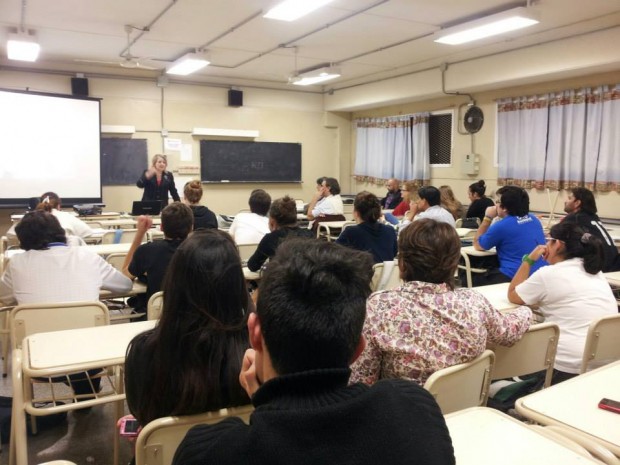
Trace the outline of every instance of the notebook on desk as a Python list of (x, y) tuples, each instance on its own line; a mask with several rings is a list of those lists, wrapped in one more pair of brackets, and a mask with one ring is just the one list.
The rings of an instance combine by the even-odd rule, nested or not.
[(134, 201), (133, 204), (131, 214), (132, 216), (147, 215), (159, 215), (162, 205), (161, 201)]

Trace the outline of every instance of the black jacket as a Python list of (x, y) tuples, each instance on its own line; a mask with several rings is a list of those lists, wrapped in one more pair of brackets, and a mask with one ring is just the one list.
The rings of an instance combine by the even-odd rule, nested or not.
[(142, 201), (161, 201), (164, 206), (168, 204), (168, 193), (169, 191), (174, 201), (181, 201), (175, 185), (173, 174), (166, 170), (162, 175), (161, 183), (157, 185), (156, 175), (147, 180), (146, 175), (146, 169), (136, 183), (137, 187), (144, 189)]

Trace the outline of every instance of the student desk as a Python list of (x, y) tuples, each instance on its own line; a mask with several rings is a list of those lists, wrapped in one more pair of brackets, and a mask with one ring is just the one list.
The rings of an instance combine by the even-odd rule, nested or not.
[(521, 398), (516, 401), (516, 410), (525, 417), (545, 425), (564, 425), (607, 447), (611, 452), (620, 457), (620, 414), (604, 410), (598, 408), (599, 401), (603, 398), (609, 398), (620, 401), (620, 360), (558, 384)]
[(494, 307), (500, 311), (509, 311), (520, 306), (509, 301), (507, 297), (508, 288), (510, 283), (501, 283), (492, 285), (474, 287), (472, 289), (483, 295)]
[(604, 273), (604, 275), (608, 282), (612, 285), (616, 286), (620, 286), (620, 271), (615, 271), (617, 272), (612, 272)]
[[(155, 326), (156, 320), (124, 324), (93, 327), (35, 334), (24, 339), (21, 349), (14, 349), (12, 371), (13, 381), (12, 432), (9, 464), (28, 464), (27, 447), (26, 420), (25, 412), (37, 416), (89, 407), (109, 402), (117, 402), (117, 419), (121, 416), (124, 409), (123, 402), (125, 398), (122, 367), (125, 361), (125, 355), (128, 344), (134, 336)], [(30, 388), (30, 379), (34, 377), (45, 377), (103, 367), (115, 367), (116, 381), (111, 393), (99, 394), (93, 399), (51, 408), (34, 408), (32, 404), (32, 396)], [(114, 464), (118, 463), (118, 434), (114, 434)]]
[(483, 272), (483, 270), (476, 268), (472, 268), (470, 260), (470, 257), (477, 257), (492, 256), (497, 254), (495, 248), (485, 251), (480, 251), (475, 249), (473, 245), (471, 246), (465, 246), (461, 247), (461, 256), (464, 262), (464, 265), (458, 264), (459, 269), (465, 270), (467, 282), (467, 287), (472, 288), (472, 272)]
[(583, 456), (561, 444), (529, 427), (525, 424), (494, 409), (483, 407), (474, 407), (449, 414), (445, 416), (446, 421), (452, 440), (457, 465), (514, 465), (553, 464), (572, 465), (601, 463)]

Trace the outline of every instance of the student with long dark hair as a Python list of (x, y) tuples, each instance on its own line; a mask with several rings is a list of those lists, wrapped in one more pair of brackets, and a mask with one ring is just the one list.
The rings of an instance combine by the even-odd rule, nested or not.
[(468, 189), (468, 195), (471, 202), (466, 213), (466, 218), (472, 218), (477, 217), (481, 222), (484, 218), (485, 212), (487, 208), (494, 205), (494, 201), (488, 197), (485, 196), (486, 189), (485, 180), (480, 180), (471, 184)]
[(227, 407), (248, 404), (250, 400), (238, 381), (243, 355), (249, 345), (246, 325), (249, 302), (240, 260), (235, 244), (228, 234), (215, 229), (195, 231), (176, 251), (170, 263), (163, 283), (164, 299), (162, 316), (156, 327), (135, 337), (130, 344), (127, 352), (125, 380), (128, 408), (142, 426), (153, 420), (164, 416), (194, 414)]
[[(604, 260), (602, 241), (575, 224), (562, 222), (552, 227), (546, 245), (539, 245), (523, 257), (521, 265), (510, 284), (507, 296), (511, 302), (523, 305), (538, 305), (547, 322), (556, 323), (560, 329), (560, 337), (555, 362), (552, 384), (574, 377), (579, 373), (589, 324), (594, 320), (600, 317), (617, 313), (617, 304), (613, 296), (610, 286), (601, 272)], [(546, 260), (551, 266), (543, 267), (530, 276), (530, 267), (541, 259)]]

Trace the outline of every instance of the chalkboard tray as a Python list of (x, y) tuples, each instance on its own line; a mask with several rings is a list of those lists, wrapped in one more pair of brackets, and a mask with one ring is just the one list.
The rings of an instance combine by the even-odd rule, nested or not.
[(101, 180), (103, 185), (134, 185), (148, 165), (147, 140), (143, 139), (107, 138), (101, 138)]
[(296, 143), (255, 142), (200, 140), (201, 180), (205, 182), (293, 182), (297, 183), (301, 182), (301, 144)]

